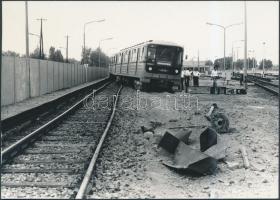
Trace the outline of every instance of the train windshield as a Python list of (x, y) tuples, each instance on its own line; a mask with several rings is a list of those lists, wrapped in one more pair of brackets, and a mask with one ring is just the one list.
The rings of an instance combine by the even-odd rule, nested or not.
[(148, 62), (150, 62), (155, 63), (159, 65), (164, 65), (168, 66), (177, 65), (181, 65), (182, 63), (182, 57), (183, 53), (182, 48), (176, 47), (167, 46), (157, 45), (152, 45), (148, 47), (147, 63)]

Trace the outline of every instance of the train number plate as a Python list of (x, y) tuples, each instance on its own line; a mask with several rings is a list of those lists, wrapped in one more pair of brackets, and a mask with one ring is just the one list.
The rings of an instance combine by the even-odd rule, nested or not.
[(160, 69), (157, 71), (162, 72), (168, 72), (168, 70), (166, 69)]

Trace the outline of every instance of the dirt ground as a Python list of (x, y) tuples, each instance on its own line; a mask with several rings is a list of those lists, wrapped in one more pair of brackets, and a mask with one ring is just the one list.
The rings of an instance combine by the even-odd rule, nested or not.
[[(182, 107), (184, 101), (179, 99), (174, 107), (175, 97), (186, 93), (149, 92), (151, 93), (140, 92), (140, 105), (137, 110), (136, 91), (128, 87), (123, 89), (118, 109), (98, 162), (93, 180), (93, 186), (88, 198), (209, 198), (210, 194), (216, 198), (278, 198), (278, 165), (279, 155), (278, 122), (279, 118), (278, 107), (278, 98), (261, 89), (250, 85), (247, 95), (225, 95), (193, 94), (190, 98), (190, 106)], [(180, 174), (164, 166), (160, 161), (158, 141), (167, 129), (171, 127), (197, 125), (210, 125), (204, 116), (208, 111), (212, 103), (216, 103), (224, 112), (228, 116), (232, 130), (230, 133), (221, 134), (221, 138), (226, 142), (227, 147), (225, 160), (218, 163), (218, 168), (216, 174), (197, 177), (188, 174)], [(249, 157), (250, 167), (245, 170), (239, 146), (245, 146)], [(192, 128), (192, 133), (190, 137), (195, 143), (202, 129), (198, 128)], [(154, 133), (143, 133), (141, 129), (143, 125), (147, 127), (154, 127)], [(230, 167), (228, 163), (237, 163), (237, 167)], [(159, 105), (158, 96), (162, 99)], [(195, 114), (198, 108), (199, 114)]]

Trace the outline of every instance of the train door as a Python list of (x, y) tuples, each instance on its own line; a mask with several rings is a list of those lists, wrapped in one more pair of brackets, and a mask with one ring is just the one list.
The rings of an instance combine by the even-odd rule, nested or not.
[(115, 74), (116, 72), (116, 66), (118, 62), (118, 55), (115, 55), (114, 59), (115, 58), (114, 62), (115, 60), (114, 65), (115, 63)]
[(140, 48), (137, 48), (137, 52), (136, 63), (135, 76), (137, 74), (137, 70), (139, 59), (140, 52)]
[(128, 70), (130, 61), (131, 50), (129, 50), (128, 53), (127, 66), (127, 75), (129, 72)]
[(120, 75), (122, 71), (122, 70), (123, 56), (123, 52), (121, 53), (121, 57), (120, 70)]

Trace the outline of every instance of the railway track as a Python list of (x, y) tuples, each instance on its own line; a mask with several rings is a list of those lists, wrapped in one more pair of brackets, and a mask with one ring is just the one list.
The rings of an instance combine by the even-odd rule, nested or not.
[(76, 91), (69, 93), (63, 96), (39, 106), (23, 112), (11, 117), (5, 119), (1, 121), (1, 128), (2, 132), (1, 137), (1, 149), (2, 151), (13, 143), (27, 135), (49, 121), (65, 111), (82, 99), (89, 93), (94, 89), (98, 88), (102, 85), (109, 83), (107, 79), (104, 79), (100, 81)]
[(252, 82), (256, 85), (262, 88), (275, 95), (279, 95), (279, 85), (269, 81), (267, 81), (261, 78), (256, 76), (248, 75), (248, 81)]
[(97, 89), (94, 93), (95, 99), (102, 96), (109, 97), (117, 96), (117, 98), (106, 98), (106, 106), (101, 106), (91, 109), (83, 104), (92, 105), (93, 102), (91, 98), (93, 94), (88, 95), (73, 106), (65, 111), (61, 114), (38, 128), (31, 133), (21, 138), (11, 145), (2, 151), (1, 155), (2, 159), (1, 172), (1, 198), (83, 198), (87, 192), (87, 188), (97, 157), (107, 133), (114, 115), (118, 97), (121, 90), (122, 89), (113, 84), (105, 85)]

